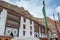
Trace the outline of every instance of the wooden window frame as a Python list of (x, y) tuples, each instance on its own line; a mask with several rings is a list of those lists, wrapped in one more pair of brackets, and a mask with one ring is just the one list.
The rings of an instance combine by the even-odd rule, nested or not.
[(23, 29), (26, 29), (26, 25), (24, 23), (23, 25)]
[(23, 31), (23, 36), (25, 36), (25, 31)]
[(32, 20), (30, 20), (30, 24), (32, 24)]
[(26, 22), (26, 18), (22, 18), (24, 19), (24, 22)]
[(30, 30), (32, 30), (32, 26), (30, 26)]
[(32, 31), (30, 31), (30, 36), (32, 36)]

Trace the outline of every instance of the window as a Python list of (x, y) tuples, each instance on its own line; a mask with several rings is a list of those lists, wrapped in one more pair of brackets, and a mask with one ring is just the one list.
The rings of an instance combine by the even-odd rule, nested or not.
[(24, 23), (23, 25), (23, 29), (26, 29), (26, 25)]
[(26, 18), (24, 18), (24, 22), (26, 22)]
[(9, 33), (10, 33), (10, 30), (6, 31)]
[(23, 36), (25, 36), (25, 31), (23, 31)]
[(20, 21), (20, 20), (19, 16), (13, 15), (13, 13), (9, 13), (7, 19), (11, 21), (13, 23), (11, 24), (19, 25)]
[(32, 32), (30, 30), (30, 35), (32, 35)]
[(30, 24), (32, 24), (32, 20), (31, 19)]
[(16, 33), (16, 31), (13, 32)]
[(32, 26), (30, 26), (30, 30), (32, 30)]

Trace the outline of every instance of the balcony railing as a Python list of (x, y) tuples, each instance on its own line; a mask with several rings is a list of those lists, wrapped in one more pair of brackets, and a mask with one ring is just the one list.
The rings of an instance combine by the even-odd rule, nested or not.
[(7, 19), (6, 26), (10, 27), (19, 28), (20, 24), (16, 22), (8, 20)]
[(19, 22), (20, 20), (20, 18), (16, 16), (9, 14), (8, 14), (7, 18), (12, 19), (13, 21), (13, 19)]

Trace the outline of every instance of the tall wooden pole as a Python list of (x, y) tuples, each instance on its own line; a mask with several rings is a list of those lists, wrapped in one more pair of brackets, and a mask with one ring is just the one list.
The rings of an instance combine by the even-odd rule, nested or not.
[(47, 33), (47, 40), (51, 39), (49, 37), (48, 28), (46, 16), (45, 4), (45, 1), (43, 0), (43, 9), (42, 9), (44, 17), (45, 26)]
[(59, 33), (59, 31), (57, 27), (57, 24), (55, 18), (55, 14), (53, 13), (54, 22), (55, 28), (56, 26), (57, 33)]

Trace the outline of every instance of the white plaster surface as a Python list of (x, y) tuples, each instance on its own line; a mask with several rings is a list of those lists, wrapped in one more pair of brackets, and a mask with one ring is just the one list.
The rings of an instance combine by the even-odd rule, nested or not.
[(35, 37), (25, 37), (21, 36), (23, 37), (15, 37), (10, 40), (41, 40)]
[[(31, 36), (34, 37), (34, 22), (32, 20), (32, 25), (30, 24), (30, 20), (26, 18), (26, 22), (24, 22), (24, 18), (21, 16), (20, 26), (19, 33), (19, 37), (23, 36), (23, 31), (25, 31), (25, 35), (26, 37), (30, 37), (30, 30), (30, 26), (32, 26), (32, 30), (31, 31), (32, 31), (32, 35)], [(26, 29), (23, 29), (23, 24), (27, 25), (26, 26)]]
[(3, 9), (3, 11), (1, 13), (0, 18), (1, 16), (0, 21), (0, 35), (4, 35), (5, 26), (7, 14), (7, 10)]

